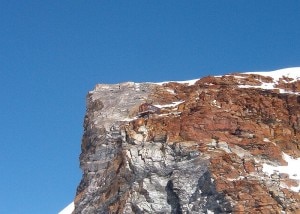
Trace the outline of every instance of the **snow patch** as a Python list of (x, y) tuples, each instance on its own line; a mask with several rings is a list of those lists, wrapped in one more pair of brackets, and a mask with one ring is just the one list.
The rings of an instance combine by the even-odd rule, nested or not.
[(72, 212), (73, 212), (75, 207), (74, 206), (74, 202), (71, 203), (61, 211), (57, 214), (72, 214)]
[(138, 117), (129, 118), (127, 117), (122, 119), (119, 121), (126, 122), (130, 122), (134, 120), (138, 119)]
[(279, 89), (279, 92), (284, 94), (285, 93), (297, 95), (299, 95), (300, 93), (296, 92), (288, 91), (283, 89)]
[(279, 91), (279, 93), (284, 94), (292, 94), (299, 95), (300, 93), (296, 92), (289, 91), (282, 89), (274, 87), (274, 84), (272, 83), (261, 83), (263, 84), (259, 86), (247, 85), (240, 85), (237, 87), (242, 88), (258, 88), (267, 90), (278, 89)]
[(190, 86), (190, 85), (194, 85), (199, 79), (192, 79), (194, 80), (179, 81), (167, 81), (155, 83), (153, 84), (162, 85), (167, 83), (176, 82), (174, 83), (186, 84)]
[(259, 86), (247, 85), (240, 85), (239, 88), (259, 88), (269, 90), (276, 89), (278, 89), (274, 87), (274, 83), (261, 83), (263, 84)]
[(168, 92), (172, 94), (175, 94), (175, 91), (171, 89), (167, 89)]
[(170, 104), (161, 105), (157, 104), (158, 105), (152, 105), (159, 108), (166, 108), (175, 107), (180, 104), (184, 102), (185, 101), (176, 101), (178, 102), (173, 102)]
[(212, 105), (218, 108), (222, 108), (221, 107), (218, 103), (217, 105), (217, 100), (213, 100), (212, 103)]
[[(288, 155), (284, 153), (283, 154), (283, 159), (289, 164), (286, 166), (274, 166), (264, 163), (263, 166), (263, 172), (267, 174), (268, 175), (283, 173), (288, 174), (290, 179), (298, 180), (298, 184), (300, 181), (300, 158), (295, 159)], [(291, 190), (297, 192), (299, 192), (300, 190), (300, 184), (297, 185), (299, 186), (294, 187), (290, 187)]]
[(245, 178), (244, 176), (239, 176), (236, 178), (227, 178), (228, 181), (234, 181), (246, 179)]

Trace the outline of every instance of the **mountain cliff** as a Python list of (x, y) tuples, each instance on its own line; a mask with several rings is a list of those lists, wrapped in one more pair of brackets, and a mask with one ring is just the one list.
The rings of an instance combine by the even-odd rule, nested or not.
[(84, 121), (84, 131), (81, 148), (80, 165), (83, 172), (83, 176), (76, 193), (74, 214), (104, 213), (226, 213), (300, 213), (300, 166), (300, 67), (270, 72), (252, 73), (237, 73), (221, 76), (209, 76), (197, 80), (182, 82), (144, 83), (99, 84), (87, 96), (87, 109)]

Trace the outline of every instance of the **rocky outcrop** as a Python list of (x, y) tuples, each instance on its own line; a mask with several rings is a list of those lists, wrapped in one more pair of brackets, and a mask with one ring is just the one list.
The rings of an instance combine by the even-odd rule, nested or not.
[(83, 177), (77, 189), (74, 213), (236, 213), (300, 213), (299, 177), (300, 169), (292, 175), (274, 171), (270, 173), (267, 169), (288, 165), (286, 157), (296, 161), (300, 156), (300, 80), (286, 76), (278, 79), (257, 74), (232, 74), (219, 77), (206, 77), (192, 83), (183, 83), (171, 82), (159, 84), (145, 83), (127, 83), (112, 85), (99, 85), (87, 95), (87, 110), (84, 122), (84, 131), (80, 161)]

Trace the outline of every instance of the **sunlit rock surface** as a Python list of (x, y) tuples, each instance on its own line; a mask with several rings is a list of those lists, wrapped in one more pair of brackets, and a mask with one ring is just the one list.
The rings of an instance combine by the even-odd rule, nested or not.
[(215, 77), (211, 76), (197, 80), (181, 82), (147, 83), (126, 83), (110, 85), (99, 84), (87, 95), (87, 110), (84, 122), (84, 131), (80, 161), (83, 177), (77, 189), (74, 214), (111, 213), (244, 213), (300, 213), (299, 181), (300, 177), (299, 157), (300, 156), (300, 67), (276, 71), (260, 73), (238, 73)]

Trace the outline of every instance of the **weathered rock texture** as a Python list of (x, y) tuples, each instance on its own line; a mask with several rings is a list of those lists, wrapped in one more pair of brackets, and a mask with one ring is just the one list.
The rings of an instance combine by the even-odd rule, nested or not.
[[(276, 82), (276, 89), (265, 90), (258, 87), (263, 83), (273, 83), (273, 78), (250, 74), (236, 74), (219, 77), (205, 77), (192, 84), (171, 82), (163, 84), (141, 83), (143, 84), (127, 83), (112, 85), (98, 85), (87, 97), (87, 110), (84, 122), (84, 133), (82, 143), (82, 152), (80, 156), (80, 165), (83, 171), (83, 177), (77, 189), (74, 214), (111, 213), (230, 213), (300, 213), (300, 193), (290, 189), (299, 185), (299, 180), (294, 180), (283, 174), (266, 175), (263, 171), (263, 163), (282, 165), (287, 164), (282, 157), (283, 152), (295, 158), (300, 157), (300, 81), (283, 78)], [(242, 88), (246, 85), (251, 85), (255, 88)]]

